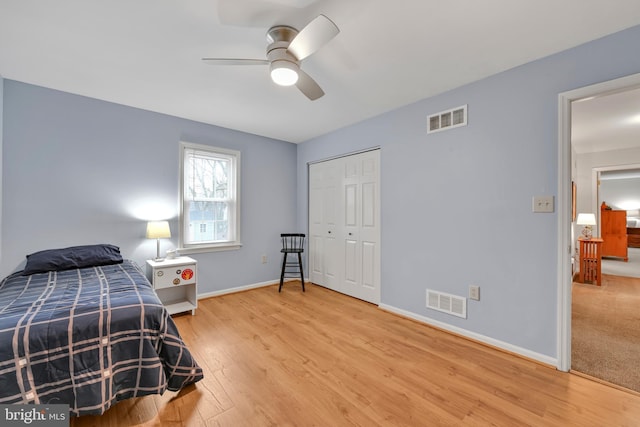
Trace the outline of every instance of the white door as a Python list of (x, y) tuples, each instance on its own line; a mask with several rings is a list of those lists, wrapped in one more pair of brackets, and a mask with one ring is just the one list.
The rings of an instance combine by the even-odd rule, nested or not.
[(338, 165), (328, 162), (312, 165), (309, 169), (309, 180), (310, 184), (309, 199), (309, 241), (310, 279), (313, 283), (320, 284), (337, 291), (337, 264), (335, 259), (325, 256), (326, 253), (334, 253), (337, 249), (336, 233), (338, 193)]
[(310, 209), (309, 213), (310, 235), (310, 257), (311, 281), (335, 290), (376, 304), (380, 303), (380, 248), (379, 149), (312, 165), (309, 170), (310, 182)]

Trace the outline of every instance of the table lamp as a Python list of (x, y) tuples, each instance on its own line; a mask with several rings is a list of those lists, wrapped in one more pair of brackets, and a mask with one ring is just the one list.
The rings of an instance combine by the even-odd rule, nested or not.
[(149, 221), (147, 225), (146, 236), (148, 238), (153, 238), (157, 239), (157, 255), (154, 261), (163, 261), (164, 258), (160, 258), (160, 238), (170, 238), (171, 236), (169, 225), (168, 221)]
[(576, 222), (577, 225), (583, 225), (582, 233), (584, 240), (590, 240), (592, 237), (592, 226), (596, 225), (595, 214), (591, 213), (579, 213)]

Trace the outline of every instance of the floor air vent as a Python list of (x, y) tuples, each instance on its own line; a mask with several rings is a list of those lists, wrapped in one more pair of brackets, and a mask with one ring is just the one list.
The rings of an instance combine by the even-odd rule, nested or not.
[(467, 105), (456, 108), (428, 116), (428, 126), (427, 133), (431, 133), (467, 125)]
[(427, 297), (426, 299), (427, 307), (435, 310), (443, 312), (466, 319), (466, 298), (461, 297), (441, 292), (431, 290), (427, 290)]

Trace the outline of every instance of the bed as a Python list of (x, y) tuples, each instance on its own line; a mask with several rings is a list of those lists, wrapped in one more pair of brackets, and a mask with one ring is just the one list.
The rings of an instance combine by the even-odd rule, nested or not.
[[(102, 414), (114, 404), (125, 399), (152, 394), (161, 394), (167, 389), (176, 391), (203, 378), (201, 369), (182, 340), (175, 324), (163, 306), (140, 268), (132, 260), (123, 260), (117, 247), (110, 245), (91, 245), (41, 252), (28, 256), (25, 270), (13, 274), (0, 281), (0, 403), (69, 404), (71, 415)], [(107, 255), (100, 253), (107, 248)]]
[(628, 247), (635, 248), (640, 248), (640, 218), (636, 217), (627, 216), (627, 227)]

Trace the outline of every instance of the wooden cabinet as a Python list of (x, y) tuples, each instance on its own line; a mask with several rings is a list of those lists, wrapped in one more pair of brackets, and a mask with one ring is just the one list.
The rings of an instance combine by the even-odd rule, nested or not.
[(613, 210), (601, 209), (601, 238), (603, 239), (602, 250), (602, 256), (607, 257), (616, 257), (623, 258), (625, 262), (628, 261), (627, 244), (626, 211), (622, 210)]

